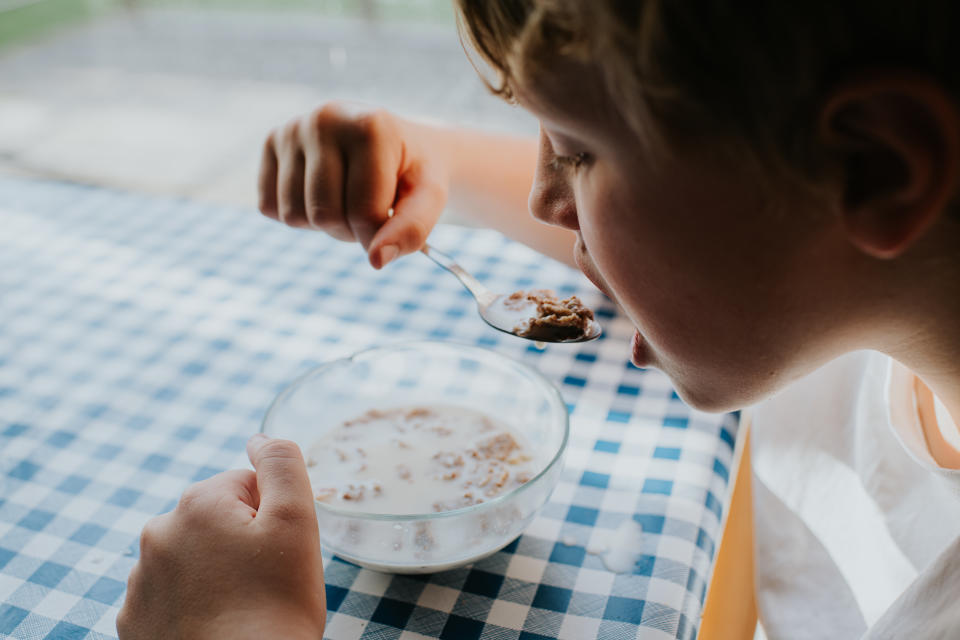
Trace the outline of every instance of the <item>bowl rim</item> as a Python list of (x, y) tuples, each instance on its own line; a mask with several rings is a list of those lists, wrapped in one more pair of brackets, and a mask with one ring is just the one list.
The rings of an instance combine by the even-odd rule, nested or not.
[(334, 359), (314, 367), (295, 378), (277, 394), (268, 407), (261, 421), (259, 433), (266, 434), (267, 421), (279, 403), (296, 390), (309, 378), (340, 364), (352, 362), (379, 352), (414, 350), (425, 347), (455, 350), (460, 355), (464, 350), (488, 357), (492, 356), (504, 360), (529, 375), (547, 391), (546, 396), (550, 402), (560, 409), (563, 426), (563, 436), (560, 444), (550, 461), (529, 481), (485, 502), (448, 511), (417, 514), (390, 514), (343, 509), (314, 499), (314, 507), (335, 515), (364, 520), (406, 522), (452, 518), (468, 513), (477, 513), (493, 509), (505, 503), (534, 485), (562, 461), (568, 445), (570, 434), (569, 410), (557, 386), (538, 370), (516, 358), (479, 346), (450, 341), (420, 340), (385, 344), (366, 348), (347, 356)]

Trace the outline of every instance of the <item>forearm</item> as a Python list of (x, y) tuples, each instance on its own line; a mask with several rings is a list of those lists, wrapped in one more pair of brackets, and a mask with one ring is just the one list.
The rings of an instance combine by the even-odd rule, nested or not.
[(529, 212), (527, 202), (537, 161), (537, 143), (535, 139), (418, 123), (408, 123), (415, 132), (415, 138), (422, 140), (433, 150), (442, 155), (449, 170), (450, 188), (448, 199), (449, 204), (478, 224), (498, 230), (548, 256), (572, 265), (574, 234), (568, 230), (547, 225), (533, 218)]

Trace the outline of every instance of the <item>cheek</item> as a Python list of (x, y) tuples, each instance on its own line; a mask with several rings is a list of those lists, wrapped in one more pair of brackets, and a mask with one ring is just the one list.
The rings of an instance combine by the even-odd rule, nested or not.
[(577, 203), (584, 241), (598, 269), (620, 304), (642, 331), (651, 330), (669, 317), (684, 314), (684, 309), (692, 297), (689, 292), (700, 288), (697, 278), (698, 269), (681, 245), (684, 234), (675, 227), (675, 223), (662, 215), (663, 207), (656, 196), (635, 188), (625, 188), (621, 181), (600, 174), (582, 183)]
[[(677, 185), (672, 194), (653, 187), (645, 192), (599, 179), (585, 184), (577, 198), (584, 242), (609, 289), (643, 337), (652, 366), (666, 372), (686, 403), (704, 411), (734, 410), (752, 404), (828, 359), (817, 352), (817, 341), (829, 341), (829, 327), (816, 324), (814, 315), (797, 311), (817, 307), (806, 290), (819, 291), (823, 283), (810, 278), (808, 263), (819, 254), (820, 231), (780, 220), (772, 222), (764, 206), (748, 189), (734, 190), (719, 186), (692, 191)], [(823, 337), (811, 337), (812, 326), (819, 326)], [(801, 219), (799, 210), (785, 220)]]
[(601, 174), (582, 184), (577, 199), (584, 242), (605, 282), (652, 352), (652, 365), (667, 372), (686, 400), (697, 407), (726, 408), (729, 401), (748, 397), (745, 391), (762, 383), (754, 366), (763, 358), (761, 345), (754, 339), (756, 316), (744, 295), (743, 283), (747, 273), (756, 274), (742, 230), (715, 222), (736, 213), (719, 206), (708, 193), (687, 197), (681, 184), (664, 180), (662, 186), (633, 183), (632, 187)]

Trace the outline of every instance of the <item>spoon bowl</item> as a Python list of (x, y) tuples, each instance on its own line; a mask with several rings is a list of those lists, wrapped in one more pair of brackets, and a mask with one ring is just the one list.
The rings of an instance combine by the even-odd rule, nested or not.
[(535, 315), (536, 307), (535, 303), (517, 304), (515, 300), (508, 303), (511, 294), (499, 294), (490, 290), (456, 263), (453, 259), (426, 243), (421, 251), (438, 265), (456, 276), (476, 300), (478, 311), (482, 319), (493, 328), (512, 335), (540, 343), (576, 343), (589, 341), (599, 338), (602, 333), (602, 329), (595, 319), (591, 319), (582, 334), (572, 337), (565, 337), (559, 334), (555, 335), (548, 333), (534, 333), (527, 335), (520, 333), (524, 328), (525, 323)]

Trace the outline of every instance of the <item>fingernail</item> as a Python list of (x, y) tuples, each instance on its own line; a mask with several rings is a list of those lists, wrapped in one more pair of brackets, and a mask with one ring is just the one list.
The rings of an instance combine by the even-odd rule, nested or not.
[(256, 433), (249, 438), (248, 442), (252, 443), (257, 442), (265, 441), (270, 439), (270, 437), (263, 433)]
[(380, 262), (380, 266), (381, 268), (385, 266), (393, 260), (399, 255), (399, 249), (397, 245), (391, 244), (382, 247), (379, 252)]

